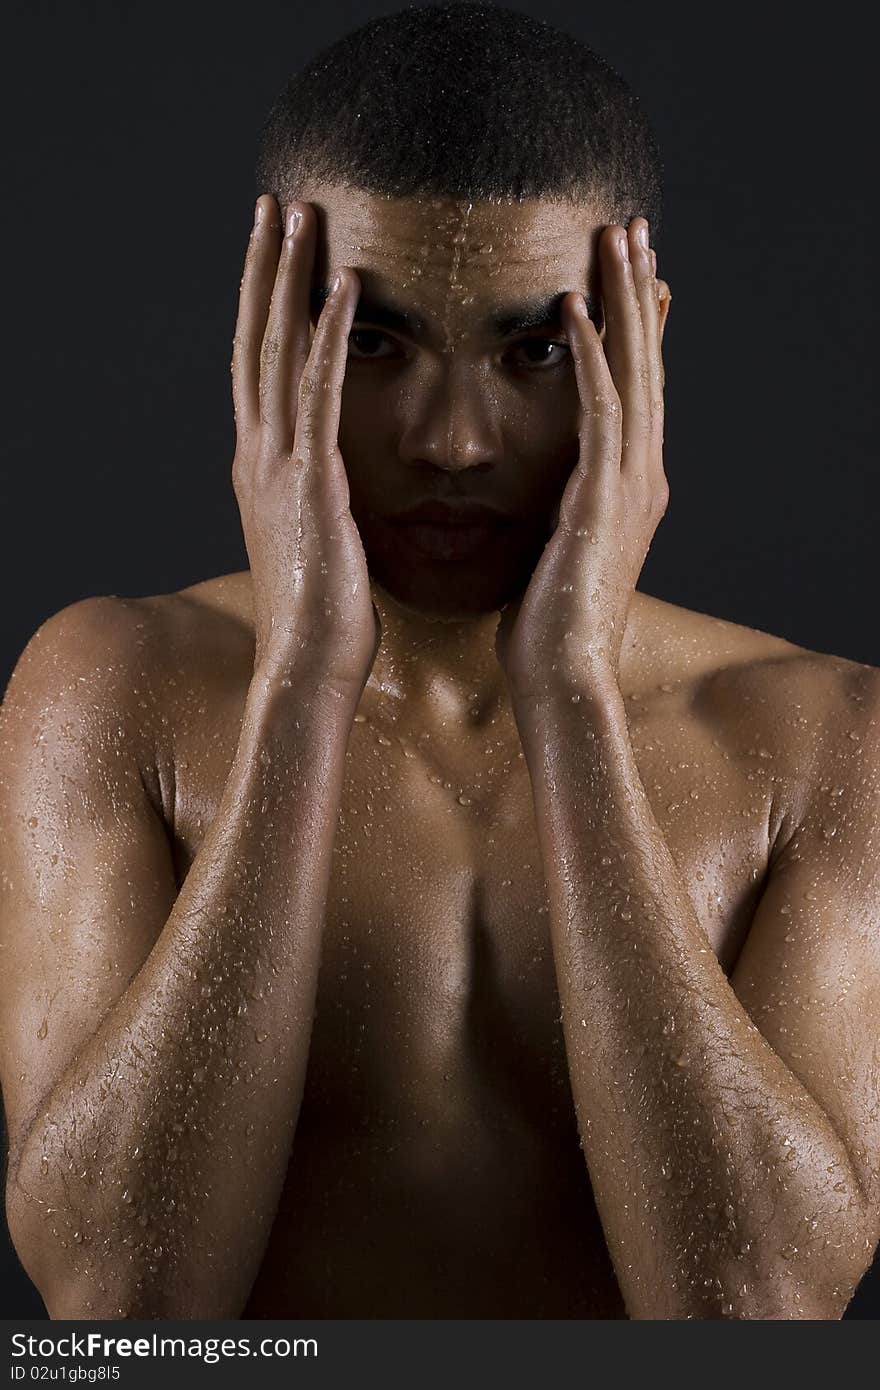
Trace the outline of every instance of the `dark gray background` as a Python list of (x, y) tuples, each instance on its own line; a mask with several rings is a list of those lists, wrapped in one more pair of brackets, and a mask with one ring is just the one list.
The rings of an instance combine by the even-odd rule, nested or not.
[[(247, 4), (17, 4), (8, 27), (14, 117), (4, 307), (13, 374), (5, 414), (2, 679), (4, 684), (29, 636), (53, 612), (84, 595), (159, 593), (247, 565), (230, 475), (234, 443), (229, 370), (238, 287), (256, 192), (252, 176), (258, 127), (289, 72), (349, 28), (400, 5), (326, 0), (317, 7), (252, 0)], [(639, 586), (674, 603), (776, 633), (810, 648), (880, 665), (875, 572), (878, 495), (873, 343), (867, 275), (876, 278), (873, 193), (875, 60), (852, 8), (810, 10), (745, 2), (728, 11), (630, 2), (588, 7), (560, 0), (518, 4), (585, 39), (616, 67), (640, 95), (658, 132), (666, 169), (665, 223), (658, 249), (660, 270), (675, 295), (663, 350), (667, 375), (666, 467), (672, 495)], [(5, 1245), (3, 1316), (41, 1315), (44, 1307)], [(874, 1266), (846, 1316), (876, 1317), (880, 1306), (880, 1269)]]

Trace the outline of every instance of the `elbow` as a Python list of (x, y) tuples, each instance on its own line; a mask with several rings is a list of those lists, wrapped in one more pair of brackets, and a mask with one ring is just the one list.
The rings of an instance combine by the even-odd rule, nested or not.
[(50, 1248), (47, 1243), (47, 1215), (48, 1201), (22, 1188), (11, 1174), (7, 1181), (5, 1196), (5, 1213), (10, 1240), (22, 1267), (41, 1297), (50, 1320), (76, 1320), (114, 1315), (96, 1311), (96, 1302), (77, 1288), (69, 1266), (62, 1258), (67, 1252), (57, 1246)]
[[(70, 1244), (69, 1236), (74, 1227), (69, 1218), (70, 1213), (60, 1209), (60, 1199), (56, 1202), (48, 1185), (33, 1174), (27, 1162), (10, 1166), (5, 1187), (5, 1214), (11, 1243), (25, 1272), (41, 1296), (50, 1320), (114, 1319), (136, 1317), (177, 1317), (176, 1312), (135, 1309), (136, 1300), (112, 1270), (102, 1270), (98, 1278), (88, 1276), (76, 1267), (76, 1253), (82, 1247)], [(60, 1211), (57, 1226), (49, 1219), (54, 1209)]]
[(10, 1163), (5, 1189), (4, 1209), (10, 1241), (23, 1269), (40, 1294), (48, 1309), (47, 1293), (49, 1284), (50, 1252), (46, 1247), (46, 1201), (41, 1197), (32, 1194), (29, 1183), (21, 1184), (19, 1180), (19, 1165)]
[(880, 1238), (880, 1217), (876, 1206), (867, 1200), (859, 1185), (854, 1183), (840, 1203), (806, 1211), (803, 1202), (787, 1224), (787, 1233), (779, 1235), (766, 1230), (760, 1243), (755, 1240), (751, 1268), (728, 1264), (722, 1286), (733, 1291), (727, 1306), (734, 1309), (721, 1315), (735, 1318), (801, 1320), (841, 1320), (872, 1261)]
[(46, 1218), (52, 1210), (52, 1199), (46, 1187), (34, 1186), (27, 1175), (20, 1181), (20, 1169), (6, 1181), (5, 1210), (11, 1242), (24, 1269), (42, 1297), (50, 1320), (195, 1320), (240, 1318), (247, 1296), (237, 1290), (219, 1289), (216, 1281), (195, 1277), (193, 1268), (174, 1274), (169, 1267), (149, 1270), (149, 1276), (135, 1260), (123, 1267), (111, 1260), (80, 1269), (76, 1256), (82, 1247), (68, 1243), (74, 1224), (62, 1213), (57, 1228)]
[(826, 1242), (823, 1248), (808, 1248), (801, 1263), (778, 1261), (769, 1268), (751, 1271), (751, 1276), (740, 1273), (738, 1285), (731, 1280), (732, 1294), (715, 1316), (755, 1320), (841, 1320), (872, 1260), (875, 1244), (862, 1233), (844, 1240), (840, 1235), (834, 1242)]

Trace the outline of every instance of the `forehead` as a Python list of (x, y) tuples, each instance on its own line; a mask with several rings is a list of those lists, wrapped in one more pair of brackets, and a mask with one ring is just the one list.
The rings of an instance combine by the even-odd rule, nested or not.
[(594, 286), (597, 239), (605, 222), (593, 208), (545, 199), (478, 201), (432, 196), (392, 198), (338, 185), (317, 184), (302, 191), (301, 197), (315, 206), (320, 229), (315, 275), (319, 284), (339, 265), (350, 265), (359, 271), (365, 295), (393, 295), (395, 300), (421, 309), (428, 317), (442, 311), (447, 318), (451, 306), (479, 308)]

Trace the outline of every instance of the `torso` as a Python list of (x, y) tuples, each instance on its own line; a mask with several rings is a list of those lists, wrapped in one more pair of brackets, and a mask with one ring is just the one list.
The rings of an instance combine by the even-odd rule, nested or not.
[[(594, 1204), (570, 1091), (530, 783), (512, 714), (504, 709), (449, 744), (368, 688), (352, 730), (334, 848), (306, 1084), (285, 1184), (265, 1255), (242, 1318), (614, 1318), (626, 1316)], [(714, 951), (728, 975), (742, 946), (762, 885), (775, 828), (796, 792), (784, 738), (793, 714), (767, 701), (774, 667), (827, 660), (775, 637), (637, 595), (645, 641), (623, 687), (632, 742), (643, 786)], [(165, 606), (171, 637), (163, 697), (172, 737), (159, 770), (181, 883), (219, 804), (234, 754), (253, 663), (249, 578), (246, 571), (142, 602)]]

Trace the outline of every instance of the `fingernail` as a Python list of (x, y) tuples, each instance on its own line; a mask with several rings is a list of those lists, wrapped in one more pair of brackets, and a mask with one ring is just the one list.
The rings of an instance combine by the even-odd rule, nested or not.
[(621, 256), (624, 261), (629, 261), (628, 244), (628, 238), (626, 233), (619, 238), (619, 247)]
[(289, 209), (287, 214), (286, 225), (286, 234), (290, 236), (295, 233), (301, 220), (301, 213), (295, 209)]
[(341, 274), (338, 272), (334, 279), (332, 286), (332, 292), (336, 292), (339, 290), (342, 280)]
[(649, 245), (648, 228), (646, 224), (640, 224), (637, 230), (636, 235), (639, 242), (642, 247), (647, 250)]
[(258, 197), (255, 206), (254, 225), (258, 225), (263, 221), (265, 214), (265, 208)]

